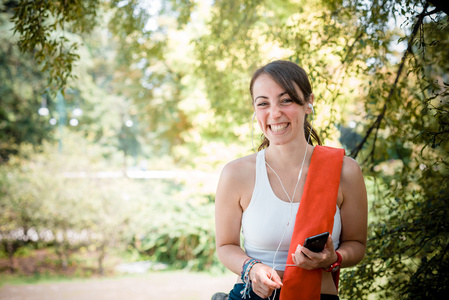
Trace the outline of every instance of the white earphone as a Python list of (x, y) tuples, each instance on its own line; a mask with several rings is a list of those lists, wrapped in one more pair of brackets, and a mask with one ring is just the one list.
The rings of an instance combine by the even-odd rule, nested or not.
[(314, 113), (314, 109), (312, 104), (310, 103), (308, 103), (309, 108), (311, 108), (313, 113)]

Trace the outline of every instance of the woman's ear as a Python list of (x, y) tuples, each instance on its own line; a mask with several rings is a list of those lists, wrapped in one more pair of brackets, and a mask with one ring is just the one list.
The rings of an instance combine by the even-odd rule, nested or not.
[(308, 101), (308, 106), (306, 112), (307, 114), (314, 113), (313, 103), (314, 101), (314, 94), (312, 94), (314, 93), (310, 94)]

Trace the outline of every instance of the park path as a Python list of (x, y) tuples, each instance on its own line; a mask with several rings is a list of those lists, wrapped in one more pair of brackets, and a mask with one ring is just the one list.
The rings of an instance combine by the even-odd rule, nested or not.
[(210, 300), (212, 295), (216, 292), (226, 292), (230, 290), (236, 281), (236, 275), (231, 274), (219, 275), (215, 276), (204, 273), (193, 273), (180, 271), (178, 272), (156, 272), (138, 276), (119, 278), (92, 279), (83, 281), (77, 281), (49, 283), (18, 285), (5, 285), (0, 288), (0, 300), (107, 300), (125, 300), (129, 299), (136, 300), (154, 300), (158, 299), (171, 300)]

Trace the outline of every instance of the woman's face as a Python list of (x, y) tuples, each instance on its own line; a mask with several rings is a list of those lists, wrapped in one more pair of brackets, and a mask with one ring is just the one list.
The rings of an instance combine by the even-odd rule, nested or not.
[[(253, 85), (253, 103), (258, 122), (266, 138), (270, 141), (270, 145), (283, 145), (293, 140), (299, 141), (301, 137), (304, 139), (304, 119), (306, 114), (312, 112), (308, 105), (302, 106), (294, 102), (285, 90), (279, 85), (267, 74), (261, 74), (255, 81)], [(295, 85), (298, 95), (304, 100), (304, 96), (300, 89)], [(309, 100), (314, 100), (312, 95)]]

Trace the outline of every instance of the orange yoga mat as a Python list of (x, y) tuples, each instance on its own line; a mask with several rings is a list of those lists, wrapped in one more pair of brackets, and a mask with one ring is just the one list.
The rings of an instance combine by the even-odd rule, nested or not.
[[(344, 154), (344, 149), (339, 149), (323, 146), (316, 146), (313, 152), (302, 197), (296, 218), (294, 230), (290, 246), (287, 260), (287, 264), (293, 264), (291, 254), (295, 252), (298, 244), (304, 245), (304, 241), (308, 237), (322, 233), (327, 231), (332, 233), (334, 220), (334, 216), (336, 212), (336, 203)], [(308, 270), (301, 268), (288, 266), (285, 270), (283, 281), (283, 285), (280, 295), (280, 300), (311, 300), (320, 299), (322, 275), (322, 269)]]

